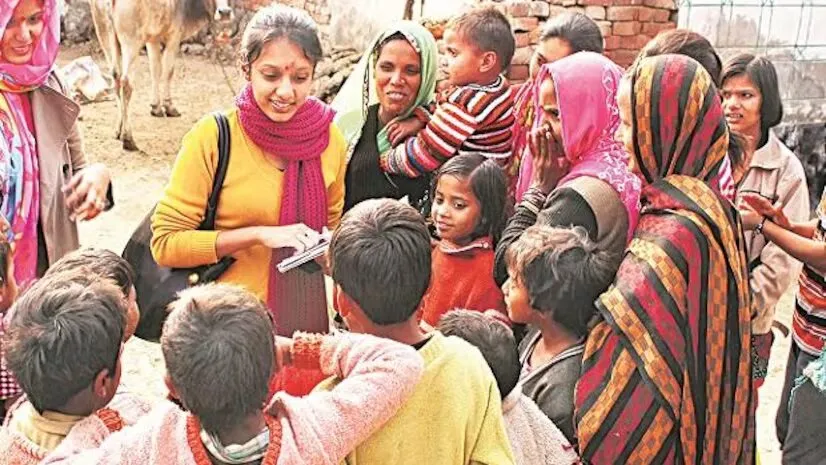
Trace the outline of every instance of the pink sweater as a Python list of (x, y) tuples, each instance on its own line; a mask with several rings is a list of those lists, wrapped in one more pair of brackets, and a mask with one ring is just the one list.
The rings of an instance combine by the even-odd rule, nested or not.
[[(74, 426), (70, 434), (84, 435), (88, 433), (104, 437), (109, 436), (111, 432), (121, 430), (124, 426), (133, 425), (149, 411), (149, 405), (142, 400), (129, 394), (117, 394), (109, 405)], [(48, 454), (47, 450), (32, 442), (24, 435), (10, 427), (11, 419), (19, 408), (28, 401), (21, 399), (11, 408), (4, 424), (0, 430), (0, 465), (36, 465)]]
[[(301, 399), (281, 393), (277, 394), (267, 410), (272, 444), (261, 465), (339, 464), (347, 454), (390, 419), (413, 392), (422, 374), (424, 362), (413, 348), (389, 340), (363, 335), (345, 334), (315, 339), (320, 343), (296, 340), (294, 351), (296, 363), (306, 367), (314, 363), (326, 374), (345, 379), (330, 392), (315, 392)], [(148, 464), (209, 465), (209, 459), (198, 435), (197, 419), (166, 401), (136, 425), (111, 435), (102, 427), (77, 428), (79, 435), (73, 431), (43, 464), (141, 465)]]

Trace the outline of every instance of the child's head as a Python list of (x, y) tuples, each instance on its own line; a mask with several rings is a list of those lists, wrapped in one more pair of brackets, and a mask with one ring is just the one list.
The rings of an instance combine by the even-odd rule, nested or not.
[(515, 51), (515, 41), (508, 18), (496, 9), (491, 8), (475, 9), (450, 21), (444, 35), (448, 58), (447, 71), (450, 84), (457, 86), (472, 84), (488, 84), (509, 67)]
[(439, 322), (437, 329), (446, 336), (456, 336), (468, 342), (480, 351), (491, 369), (496, 380), (502, 398), (506, 397), (516, 386), (519, 379), (521, 367), (516, 342), (512, 331), (503, 323), (494, 318), (480, 312), (465, 310), (454, 310), (444, 315)]
[(116, 392), (120, 379), (120, 359), (126, 311), (121, 292), (115, 284), (108, 280), (90, 276), (80, 269), (63, 273), (50, 274), (37, 282), (21, 296), (14, 306), (5, 341), (6, 360), (9, 368), (34, 407), (41, 412), (47, 410), (76, 415), (88, 415), (108, 404)]
[(72, 252), (61, 258), (50, 267), (46, 275), (82, 270), (112, 281), (120, 288), (127, 307), (127, 323), (124, 335), (125, 341), (133, 335), (139, 319), (139, 311), (137, 303), (137, 297), (134, 284), (135, 280), (135, 274), (130, 264), (123, 258), (110, 250), (93, 248), (84, 248)]
[(429, 285), (431, 277), (431, 251), (430, 236), (424, 219), (413, 207), (387, 198), (363, 201), (345, 214), (340, 225), (333, 234), (329, 250), (329, 259), (332, 276), (336, 284), (335, 295), (336, 307), (351, 329), (358, 332), (370, 332), (370, 327), (395, 325), (408, 322), (413, 318)]
[(14, 276), (13, 256), (11, 252), (11, 246), (6, 240), (4, 236), (0, 236), (0, 315), (4, 314), (14, 302), (17, 297), (18, 292), (16, 280)]
[(570, 334), (581, 338), (587, 334), (588, 324), (595, 312), (594, 302), (608, 287), (615, 276), (619, 263), (618, 258), (607, 252), (599, 250), (594, 242), (589, 239), (585, 230), (581, 227), (565, 228), (555, 228), (544, 226), (532, 226), (508, 249), (507, 260), (509, 278), (503, 288), (510, 318), (516, 323), (533, 323), (550, 320)]
[(185, 290), (170, 306), (170, 315), (165, 323), (161, 339), (161, 346), (167, 370), (167, 383), (173, 396), (188, 410), (194, 414), (207, 432), (215, 434), (237, 427), (252, 414), (260, 413), (268, 393), (268, 386), (274, 367), (274, 340), (272, 323), (267, 309), (255, 296), (239, 287), (225, 284), (210, 284)]
[(458, 245), (464, 245), (478, 238), (489, 236), (496, 242), (501, 234), (506, 220), (507, 181), (503, 170), (495, 161), (478, 154), (467, 154), (453, 157), (439, 169), (433, 180), (432, 194), (433, 202), (431, 214), (438, 234), (440, 238)]

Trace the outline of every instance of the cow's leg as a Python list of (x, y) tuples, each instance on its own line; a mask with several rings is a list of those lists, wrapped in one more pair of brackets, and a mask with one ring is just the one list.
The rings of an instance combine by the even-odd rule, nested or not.
[(120, 138), (124, 150), (130, 151), (134, 151), (138, 150), (133, 138), (128, 109), (132, 94), (133, 88), (131, 80), (131, 70), (144, 44), (138, 40), (121, 37), (122, 71), (120, 87), (121, 111), (122, 129)]
[(91, 5), (91, 13), (93, 22), (97, 36), (111, 73), (114, 83), (114, 90), (119, 110), (115, 138), (120, 140), (122, 136), (123, 122), (119, 115), (123, 113), (121, 109), (123, 103), (120, 96), (121, 57), (121, 53), (111, 11), (112, 5), (110, 0), (94, 0)]
[(171, 83), (174, 72), (175, 61), (177, 58), (180, 48), (181, 37), (171, 37), (165, 45), (162, 62), (163, 66), (162, 86), (163, 90), (163, 106), (166, 116), (171, 117), (177, 117), (181, 116), (180, 112), (174, 107), (171, 97)]
[(157, 42), (150, 42), (146, 44), (150, 67), (152, 91), (151, 116), (160, 117), (166, 116), (164, 110), (161, 104), (160, 93), (160, 81), (162, 69), (161, 58), (162, 60), (161, 44)]

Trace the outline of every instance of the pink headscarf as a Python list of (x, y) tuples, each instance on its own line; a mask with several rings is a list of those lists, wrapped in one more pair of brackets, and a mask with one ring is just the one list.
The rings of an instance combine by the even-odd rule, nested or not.
[[(540, 107), (539, 88), (546, 79), (553, 79), (562, 125), (562, 143), (566, 156), (572, 167), (570, 171), (559, 183), (560, 187), (579, 177), (588, 176), (599, 179), (611, 185), (618, 194), (627, 210), (629, 225), (629, 240), (639, 219), (641, 182), (628, 168), (628, 155), (622, 145), (613, 138), (620, 123), (619, 110), (617, 104), (617, 92), (624, 70), (602, 55), (591, 52), (579, 52), (542, 67), (534, 83), (534, 106), (537, 112)], [(531, 153), (527, 152), (520, 171), (519, 196), (528, 188), (533, 170), (533, 165)], [(543, 118), (534, 118), (534, 129), (541, 126)]]
[[(39, 42), (36, 46), (33, 56), (29, 63), (22, 65), (18, 65), (7, 63), (0, 56), (0, 91), (23, 92), (32, 90), (43, 84), (49, 76), (58, 54), (60, 38), (60, 18), (55, 0), (42, 0), (44, 8), (44, 30)], [(4, 5), (0, 7), (0, 38), (4, 33), (6, 28), (11, 19), (20, 0), (3, 0)]]
[[(40, 204), (38, 150), (35, 137), (35, 130), (28, 93), (42, 85), (49, 76), (57, 56), (59, 46), (60, 20), (55, 0), (43, 0), (44, 29), (28, 64), (17, 65), (8, 63), (0, 56), (0, 136), (0, 194), (2, 198), (0, 212), (11, 225), (11, 239), (15, 244), (15, 276), (20, 286), (25, 286), (36, 278), (37, 268), (37, 228)], [(3, 35), (21, 0), (6, 0), (0, 10), (0, 38)]]

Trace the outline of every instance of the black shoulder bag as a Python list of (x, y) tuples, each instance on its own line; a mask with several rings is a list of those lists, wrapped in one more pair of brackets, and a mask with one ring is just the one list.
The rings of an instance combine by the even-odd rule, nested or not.
[[(155, 209), (153, 208), (142, 221), (130, 238), (122, 254), (123, 258), (131, 264), (136, 275), (135, 286), (140, 314), (140, 318), (135, 335), (149, 341), (158, 341), (168, 313), (167, 307), (177, 296), (179, 292), (189, 287), (214, 281), (220, 277), (236, 260), (231, 256), (224, 257), (216, 263), (192, 268), (167, 268), (158, 265), (151, 253), (150, 242), (152, 237), (151, 218)], [(217, 206), (229, 163), (231, 140), (228, 122), (225, 115), (218, 113), (214, 114), (219, 129), (218, 148), (218, 162), (203, 221), (198, 230), (214, 230)]]

